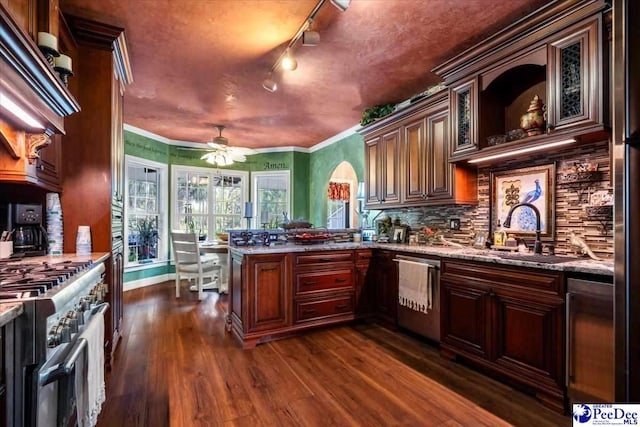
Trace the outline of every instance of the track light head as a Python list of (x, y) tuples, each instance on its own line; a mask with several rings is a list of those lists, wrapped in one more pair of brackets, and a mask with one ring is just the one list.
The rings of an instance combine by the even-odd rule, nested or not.
[(319, 33), (315, 31), (308, 30), (303, 32), (302, 37), (302, 45), (305, 46), (315, 46), (319, 44), (320, 40), (320, 35)]
[(342, 11), (343, 12), (347, 10), (350, 4), (350, 0), (330, 0), (331, 4)]
[(292, 56), (290, 52), (286, 52), (288, 53), (282, 58), (281, 65), (284, 70), (292, 71), (297, 69), (297, 60)]
[(264, 89), (270, 92), (275, 92), (277, 89), (277, 82), (273, 79), (270, 76), (263, 81), (262, 85)]

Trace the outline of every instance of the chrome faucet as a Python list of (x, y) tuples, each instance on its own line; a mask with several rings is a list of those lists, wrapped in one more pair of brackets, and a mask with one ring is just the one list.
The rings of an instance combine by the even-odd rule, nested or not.
[(516, 208), (523, 206), (530, 207), (533, 211), (536, 217), (536, 239), (534, 245), (534, 254), (542, 254), (541, 229), (541, 216), (539, 211), (537, 207), (530, 203), (524, 202), (513, 205), (512, 207), (511, 207), (502, 225), (506, 228), (510, 228), (512, 215)]

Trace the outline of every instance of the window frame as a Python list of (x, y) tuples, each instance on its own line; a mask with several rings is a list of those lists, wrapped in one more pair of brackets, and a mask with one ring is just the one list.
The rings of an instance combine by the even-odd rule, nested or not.
[[(182, 172), (199, 174), (208, 176), (210, 189), (209, 187), (207, 202), (208, 208), (208, 212), (206, 216), (207, 224), (214, 224), (216, 215), (213, 212), (213, 191), (211, 191), (214, 176), (220, 175), (238, 177), (242, 179), (242, 198), (240, 210), (242, 216), (244, 212), (244, 204), (248, 201), (250, 178), (249, 172), (230, 169), (224, 169), (203, 167), (180, 165), (171, 165), (171, 191), (170, 195), (171, 199), (171, 230), (180, 230), (178, 218), (181, 213), (177, 212), (178, 191), (178, 184), (177, 180), (178, 174)], [(210, 240), (214, 237), (208, 235), (206, 240)], [(244, 217), (242, 217), (241, 224), (244, 222)]]
[[(132, 271), (155, 267), (168, 261), (168, 243), (169, 229), (168, 206), (168, 175), (169, 169), (167, 164), (157, 162), (143, 158), (126, 154), (124, 161), (124, 218), (123, 233), (124, 239), (123, 243), (126, 254), (124, 258), (124, 266), (127, 271)], [(129, 207), (129, 168), (131, 164), (157, 169), (159, 174), (159, 183), (160, 187), (157, 189), (158, 203), (158, 216), (159, 220), (157, 258), (151, 262), (143, 263), (137, 262), (129, 262), (128, 252), (129, 250), (129, 231), (128, 226), (131, 213)]]
[(268, 171), (259, 171), (251, 172), (251, 191), (254, 211), (253, 216), (254, 221), (252, 222), (255, 228), (262, 228), (260, 221), (261, 216), (260, 205), (258, 202), (258, 191), (257, 180), (261, 177), (272, 177), (281, 175), (286, 177), (286, 189), (287, 193), (286, 210), (289, 220), (292, 220), (291, 203), (292, 198), (291, 187), (291, 172), (288, 170)]

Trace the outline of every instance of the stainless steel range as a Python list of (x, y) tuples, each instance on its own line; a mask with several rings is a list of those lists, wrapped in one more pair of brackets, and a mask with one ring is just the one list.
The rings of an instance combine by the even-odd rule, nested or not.
[(45, 426), (76, 425), (75, 363), (86, 347), (86, 340), (79, 337), (97, 313), (103, 314), (108, 307), (104, 300), (107, 289), (104, 279), (104, 263), (93, 263), (89, 258), (47, 262), (36, 259), (0, 261), (0, 302), (22, 302), (24, 306), (24, 330), (22, 339), (21, 370), (16, 379), (17, 399), (13, 409), (23, 415), (16, 418), (15, 425)]

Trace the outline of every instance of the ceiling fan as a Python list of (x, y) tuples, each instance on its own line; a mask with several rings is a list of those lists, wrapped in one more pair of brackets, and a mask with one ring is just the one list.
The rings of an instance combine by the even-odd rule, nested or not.
[(226, 126), (220, 125), (213, 125), (219, 130), (219, 135), (213, 138), (212, 141), (207, 143), (210, 148), (211, 149), (200, 158), (208, 163), (218, 166), (227, 166), (231, 165), (235, 162), (246, 162), (246, 155), (256, 154), (255, 150), (249, 148), (239, 147), (233, 147), (228, 145), (228, 138), (222, 136), (222, 132)]

